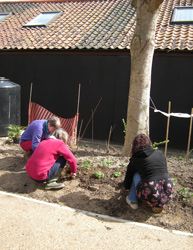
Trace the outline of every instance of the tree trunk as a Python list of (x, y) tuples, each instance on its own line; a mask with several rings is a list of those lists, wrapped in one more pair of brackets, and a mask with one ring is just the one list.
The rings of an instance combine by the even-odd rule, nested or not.
[(151, 74), (153, 57), (155, 45), (155, 38), (156, 24), (159, 11), (159, 7), (163, 0), (133, 0), (132, 3), (136, 10), (136, 26), (133, 38), (132, 37), (130, 52), (131, 50), (131, 68), (130, 85), (128, 101), (127, 120), (127, 125), (125, 141), (123, 151), (123, 156), (129, 156), (130, 154), (132, 143), (135, 136), (140, 133), (144, 133), (149, 136), (149, 103), (151, 83)]

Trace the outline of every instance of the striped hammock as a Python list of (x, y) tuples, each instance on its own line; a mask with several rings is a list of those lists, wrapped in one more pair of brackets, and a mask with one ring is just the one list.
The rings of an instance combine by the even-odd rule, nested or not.
[[(60, 120), (61, 124), (61, 126), (68, 134), (69, 136), (68, 143), (67, 143), (70, 147), (74, 147), (72, 146), (76, 145), (77, 129), (77, 127), (79, 114), (77, 113), (73, 118), (65, 119), (58, 116), (57, 116)], [(36, 103), (32, 102), (29, 103), (28, 118), (28, 126), (32, 121), (37, 120), (45, 119), (46, 120), (52, 116), (56, 116), (56, 115), (51, 112), (40, 105)]]

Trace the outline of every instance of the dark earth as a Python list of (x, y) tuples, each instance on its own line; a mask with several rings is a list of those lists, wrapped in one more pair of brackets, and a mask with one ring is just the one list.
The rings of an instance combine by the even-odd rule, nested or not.
[(73, 208), (110, 216), (122, 219), (149, 224), (171, 230), (178, 230), (186, 232), (193, 233), (193, 177), (193, 162), (190, 154), (188, 162), (186, 162), (185, 156), (174, 153), (167, 154), (168, 171), (175, 185), (175, 189), (174, 198), (162, 212), (158, 214), (153, 213), (149, 207), (142, 203), (139, 203), (139, 209), (135, 212), (129, 207), (125, 201), (126, 195), (130, 192), (124, 189), (122, 182), (123, 182), (129, 158), (121, 156), (121, 146), (113, 146), (102, 143), (81, 142), (78, 147), (71, 149), (77, 159), (78, 166), (77, 177), (73, 180), (69, 178), (69, 171), (68, 167), (63, 172), (60, 182), (64, 182), (65, 188), (58, 190), (45, 190), (44, 184), (39, 184), (33, 181), (27, 174), (25, 170), (26, 161), (23, 151), (18, 144), (11, 143), (7, 137), (0, 137), (0, 190), (24, 196)]

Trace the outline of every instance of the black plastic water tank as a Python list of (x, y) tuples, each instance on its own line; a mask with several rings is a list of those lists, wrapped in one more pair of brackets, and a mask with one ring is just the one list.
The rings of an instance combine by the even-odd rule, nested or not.
[(20, 95), (21, 89), (20, 85), (10, 81), (9, 79), (5, 79), (4, 77), (0, 77), (0, 136), (7, 136), (7, 131), (8, 131), (7, 127), (11, 124), (16, 125), (20, 125), (20, 99)]

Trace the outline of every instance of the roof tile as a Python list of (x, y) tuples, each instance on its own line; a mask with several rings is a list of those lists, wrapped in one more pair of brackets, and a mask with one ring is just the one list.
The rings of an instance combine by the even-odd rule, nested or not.
[[(36, 49), (65, 49), (63, 50), (73, 49), (130, 49), (130, 43), (134, 32), (135, 24), (135, 11), (131, 4), (131, 0), (103, 0), (97, 1), (91, 0), (89, 1), (71, 1), (49, 2), (40, 2), (0, 3), (0, 12), (12, 12), (12, 15), (0, 23), (0, 50), (25, 49), (35, 50)], [(165, 0), (161, 6), (157, 23), (156, 38), (156, 49), (185, 50), (193, 50), (193, 25), (171, 25), (170, 20), (174, 6), (187, 6), (192, 5), (192, 1), (188, 0)], [(31, 20), (43, 11), (54, 11), (62, 10), (64, 14), (45, 27), (24, 27), (22, 26)]]

